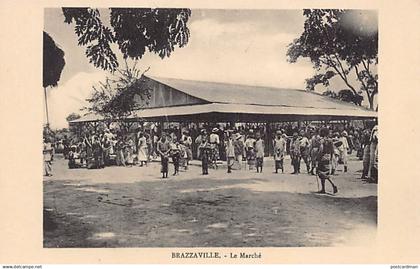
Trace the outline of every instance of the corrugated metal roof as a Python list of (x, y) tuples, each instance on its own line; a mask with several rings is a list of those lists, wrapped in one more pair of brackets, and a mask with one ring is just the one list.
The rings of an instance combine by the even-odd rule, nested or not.
[[(196, 81), (168, 78), (162, 78), (150, 77), (152, 79), (190, 95), (204, 100), (210, 102), (210, 104), (177, 106), (145, 109), (136, 112), (134, 118), (153, 119), (163, 119), (177, 116), (184, 118), (191, 116), (213, 113), (252, 115), (260, 115), (261, 118), (280, 119), (284, 116), (295, 116), (311, 118), (318, 117), (361, 118), (373, 118), (377, 117), (377, 112), (355, 105), (303, 90), (291, 89), (283, 89), (266, 87), (210, 82)], [(93, 114), (89, 114), (70, 123), (95, 121), (102, 120), (103, 117)], [(194, 120), (200, 120), (196, 116)]]
[(256, 86), (233, 84), (214, 82), (209, 82), (157, 77), (149, 77), (152, 79), (193, 96), (207, 101), (213, 103), (250, 104), (270, 106), (279, 106), (307, 108), (341, 109), (350, 110), (368, 110), (368, 109), (315, 93), (297, 89), (290, 89)]
[(136, 117), (143, 118), (154, 118), (162, 116), (192, 115), (196, 114), (213, 113), (238, 113), (247, 114), (272, 115), (308, 115), (331, 116), (365, 117), (376, 117), (377, 113), (375, 111), (365, 110), (360, 111), (349, 109), (344, 110), (320, 108), (300, 108), (296, 107), (274, 106), (240, 104), (236, 105), (217, 103), (211, 103), (213, 104), (208, 104), (188, 106), (167, 107), (159, 108), (154, 108), (141, 110), (136, 113)]

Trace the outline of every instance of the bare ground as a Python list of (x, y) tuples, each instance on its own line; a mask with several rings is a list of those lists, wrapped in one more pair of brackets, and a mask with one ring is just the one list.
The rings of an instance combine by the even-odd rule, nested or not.
[(44, 179), (44, 247), (248, 247), (291, 247), (310, 246), (365, 245), (371, 243), (375, 237), (377, 221), (377, 205), (376, 184), (362, 184), (358, 170), (361, 164), (358, 160), (351, 160), (349, 173), (339, 175), (334, 178), (339, 187), (339, 192), (336, 196), (314, 194), (317, 188), (316, 177), (307, 175), (273, 174), (271, 162), (267, 161), (264, 173), (258, 174), (253, 171), (235, 171), (229, 175), (224, 169), (210, 170), (210, 176), (200, 176), (200, 167), (196, 166), (178, 176), (163, 180), (159, 178), (159, 163), (152, 163), (148, 167), (138, 168), (109, 167), (99, 170), (68, 170), (63, 159), (57, 159), (54, 164), (54, 177)]

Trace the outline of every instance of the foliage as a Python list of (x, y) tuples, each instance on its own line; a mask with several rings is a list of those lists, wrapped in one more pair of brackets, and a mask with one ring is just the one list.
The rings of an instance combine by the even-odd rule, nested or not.
[(348, 89), (344, 89), (342, 90), (341, 90), (337, 93), (333, 91), (329, 90), (325, 91), (323, 94), (323, 95), (328, 96), (332, 98), (338, 99), (342, 101), (354, 103), (356, 105), (362, 106), (361, 105), (363, 100), (363, 96), (356, 94), (352, 91)]
[(74, 22), (75, 26), (75, 32), (78, 37), (78, 44), (81, 46), (86, 46), (86, 55), (91, 63), (96, 67), (113, 72), (119, 67), (116, 55), (111, 46), (114, 43), (118, 44), (118, 48), (122, 52), (124, 59), (131, 58), (137, 60), (143, 57), (146, 50), (157, 54), (162, 58), (169, 57), (176, 47), (184, 47), (188, 42), (190, 34), (187, 23), (191, 13), (190, 9), (132, 8), (110, 8), (110, 27), (106, 26), (101, 19), (99, 10), (91, 8), (62, 8), (66, 23), (70, 24)]
[(106, 119), (118, 120), (119, 119), (124, 119), (134, 114), (136, 110), (141, 109), (148, 105), (151, 95), (151, 89), (144, 77), (144, 73), (148, 70), (142, 73), (134, 66), (130, 69), (127, 64), (125, 70), (117, 69), (117, 74), (112, 77), (107, 77), (105, 82), (99, 82), (100, 86), (98, 87), (93, 86), (93, 92), (90, 98), (86, 99), (92, 106), (84, 108), (89, 112), (94, 113), (102, 116)]
[(66, 118), (66, 121), (68, 122), (79, 119), (82, 117), (80, 115), (75, 113), (73, 113), (69, 114)]
[(374, 31), (366, 31), (362, 23), (352, 20), (355, 11), (349, 10), (334, 10), (318, 9), (316, 10), (304, 10), (303, 14), (306, 18), (304, 25), (304, 31), (299, 38), (295, 39), (289, 46), (287, 54), (289, 62), (294, 63), (300, 58), (309, 58), (318, 72), (315, 76), (307, 80), (307, 90), (314, 90), (316, 85), (321, 84), (325, 86), (329, 85), (328, 81), (337, 75), (341, 78), (354, 95), (358, 95), (358, 90), (351, 82), (349, 78), (350, 74), (353, 70), (357, 79), (361, 83), (360, 90), (366, 92), (369, 102), (370, 108), (373, 109), (373, 99), (378, 91), (378, 75), (374, 73), (371, 67), (378, 63), (378, 33), (376, 28)]
[(45, 88), (50, 86), (55, 87), (60, 79), (61, 73), (65, 65), (64, 54), (63, 50), (60, 49), (49, 35), (49, 34), (44, 31), (43, 34), (43, 87)]
[(326, 87), (330, 86), (329, 85), (329, 79), (336, 75), (335, 74), (333, 71), (328, 71), (324, 73), (326, 74), (317, 74), (312, 77), (313, 78), (306, 79), (306, 89), (310, 91), (313, 91), (316, 85), (321, 84), (322, 84)]

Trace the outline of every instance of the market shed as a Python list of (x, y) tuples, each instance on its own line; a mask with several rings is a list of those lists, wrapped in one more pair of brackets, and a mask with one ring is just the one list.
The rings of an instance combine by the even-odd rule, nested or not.
[[(315, 93), (297, 89), (290, 89), (256, 86), (222, 83), (187, 80), (168, 78), (144, 77), (151, 90), (151, 96), (149, 104), (146, 108), (135, 112), (133, 116), (126, 120), (133, 121), (180, 122), (259, 122), (263, 123), (293, 121), (366, 120), (377, 118), (377, 113), (366, 108)], [(99, 116), (90, 114), (69, 123), (94, 122), (104, 120)]]

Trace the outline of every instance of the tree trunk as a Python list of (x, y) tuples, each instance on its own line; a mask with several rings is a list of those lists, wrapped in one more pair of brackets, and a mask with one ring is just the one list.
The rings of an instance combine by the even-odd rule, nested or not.
[(369, 108), (372, 110), (374, 110), (374, 95), (372, 94), (367, 93), (369, 104)]
[(47, 122), (46, 124), (49, 128), (49, 115), (48, 110), (47, 95), (47, 89), (48, 88), (44, 87), (44, 94), (45, 102), (46, 110), (46, 114)]

